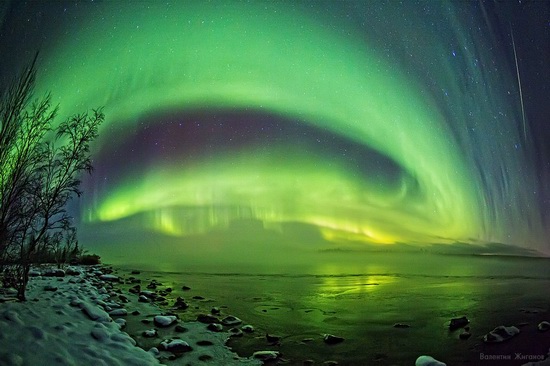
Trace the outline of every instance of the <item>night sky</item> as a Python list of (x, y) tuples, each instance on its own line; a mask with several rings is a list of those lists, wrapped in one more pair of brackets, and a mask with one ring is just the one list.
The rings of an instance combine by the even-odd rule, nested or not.
[[(40, 50), (37, 96), (51, 90), (55, 102), (60, 104), (60, 118), (102, 106), (107, 118), (94, 145), (94, 174), (83, 179), (84, 196), (71, 206), (85, 243), (109, 239), (121, 244), (153, 234), (175, 242), (221, 230), (243, 220), (260, 223), (265, 232), (279, 232), (292, 223), (302, 225), (330, 244), (347, 242), (371, 244), (502, 243), (550, 254), (550, 126), (550, 1), (496, 2), (480, 1), (391, 1), (211, 1), (141, 1), (128, 3), (124, 1), (16, 1), (0, 4), (0, 82), (4, 85)], [(110, 232), (116, 239), (100, 236), (100, 232)], [(238, 234), (245, 238), (249, 234), (245, 228)]]

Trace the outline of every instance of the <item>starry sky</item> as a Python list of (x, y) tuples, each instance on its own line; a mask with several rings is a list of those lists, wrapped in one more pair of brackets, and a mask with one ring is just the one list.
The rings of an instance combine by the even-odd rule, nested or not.
[(255, 246), (254, 239), (272, 236), (298, 247), (316, 244), (337, 245), (500, 243), (549, 254), (550, 201), (549, 108), (550, 12), (548, 2), (434, 1), (208, 1), (75, 1), (35, 2), (13, 1), (0, 4), (0, 81), (3, 85), (40, 50), (37, 96), (51, 90), (55, 102), (60, 104), (60, 118), (102, 106), (107, 117), (93, 151), (95, 172), (83, 180), (84, 196), (71, 204), (83, 243), (109, 241), (122, 245), (153, 240), (175, 243), (193, 242), (199, 252), (216, 232), (217, 245), (228, 245), (223, 236)]

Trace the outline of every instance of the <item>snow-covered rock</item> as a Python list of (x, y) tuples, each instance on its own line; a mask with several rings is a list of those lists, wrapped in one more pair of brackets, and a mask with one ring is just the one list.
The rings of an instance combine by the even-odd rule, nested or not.
[(180, 339), (174, 339), (170, 340), (166, 340), (162, 342), (161, 341), (160, 347), (165, 350), (169, 352), (176, 353), (181, 353), (188, 352), (192, 350), (192, 348), (187, 342)]
[(550, 329), (550, 322), (546, 321), (543, 321), (539, 323), (537, 327), (539, 331), (546, 331)]
[(231, 316), (227, 316), (221, 320), (222, 324), (228, 326), (234, 326), (238, 325), (242, 323), (242, 320), (234, 316), (230, 315)]
[[(2, 303), (0, 307), (0, 365), (69, 365), (90, 366), (101, 365), (124, 366), (152, 366), (160, 364), (154, 355), (136, 346), (134, 340), (127, 334), (121, 331), (119, 324), (112, 322), (108, 314), (96, 304), (95, 300), (102, 297), (89, 280), (76, 284), (55, 276), (31, 277), (28, 286), (27, 297), (39, 301), (13, 302)], [(47, 286), (59, 287), (54, 295), (43, 290)]]
[(243, 332), (250, 333), (254, 332), (254, 327), (251, 325), (248, 324), (243, 326), (242, 325), (241, 329)]
[(418, 357), (415, 363), (415, 366), (446, 366), (446, 364), (433, 358), (433, 357), (425, 355), (421, 355), (423, 356)]
[(177, 322), (177, 317), (172, 315), (156, 315), (153, 320), (155, 325), (159, 327), (168, 327), (176, 322)]
[(41, 276), (41, 272), (35, 269), (30, 269), (28, 273), (29, 277), (34, 277)]
[(264, 351), (258, 351), (253, 353), (253, 358), (255, 358), (264, 361), (269, 360), (273, 360), (278, 358), (280, 354), (278, 351), (271, 351), (268, 350)]
[(107, 312), (106, 312), (98, 306), (94, 304), (86, 302), (81, 302), (79, 305), (83, 312), (92, 320), (98, 321), (101, 322), (109, 322), (112, 320)]
[(223, 331), (223, 326), (221, 324), (217, 323), (210, 323), (209, 325), (208, 323), (207, 329), (214, 332), (219, 332)]
[(327, 344), (335, 344), (340, 343), (344, 341), (344, 338), (337, 336), (336, 336), (329, 334), (325, 334), (323, 338), (323, 341)]
[[(76, 267), (81, 270), (81, 275), (68, 278), (39, 276), (31, 278), (28, 285), (27, 297), (36, 301), (17, 302), (11, 301), (0, 304), (0, 365), (62, 365), (95, 366), (99, 365), (120, 366), (150, 366), (159, 365), (157, 358), (163, 359), (163, 352), (171, 352), (181, 359), (182, 364), (200, 365), (209, 359), (209, 364), (229, 366), (258, 366), (262, 364), (262, 360), (251, 358), (241, 358), (231, 351), (225, 344), (231, 335), (227, 332), (212, 332), (207, 330), (204, 323), (196, 322), (185, 322), (181, 328), (181, 333), (177, 333), (176, 326), (162, 332), (181, 335), (185, 340), (168, 338), (165, 342), (166, 349), (161, 352), (155, 346), (147, 351), (136, 346), (136, 341), (123, 331), (124, 318), (117, 318), (114, 322), (105, 309), (112, 311), (121, 309), (118, 303), (121, 295), (126, 293), (117, 290), (113, 291), (111, 283), (101, 290), (97, 286), (104, 286), (105, 282), (98, 279), (99, 267)], [(137, 296), (128, 296), (129, 302), (124, 308), (135, 310), (138, 314), (161, 314), (161, 310), (151, 302), (141, 303), (137, 301)], [(45, 286), (55, 286), (59, 289), (54, 293), (44, 291)], [(180, 352), (188, 349), (184, 344), (197, 346), (197, 351)], [(132, 330), (138, 337), (142, 336), (140, 331)], [(78, 279), (78, 283), (70, 282), (74, 278)], [(42, 267), (41, 271), (48, 270)]]
[(109, 314), (111, 316), (126, 316), (128, 313), (126, 309), (120, 308), (119, 309), (115, 309), (110, 311)]
[(157, 336), (158, 334), (157, 330), (155, 329), (151, 329), (142, 332), (142, 336), (146, 338), (153, 338)]
[(65, 272), (63, 269), (55, 268), (50, 268), (48, 269), (42, 273), (43, 276), (50, 277), (65, 277)]
[(99, 278), (104, 281), (119, 282), (119, 277), (115, 275), (109, 274), (103, 274), (105, 275), (100, 275), (100, 277)]

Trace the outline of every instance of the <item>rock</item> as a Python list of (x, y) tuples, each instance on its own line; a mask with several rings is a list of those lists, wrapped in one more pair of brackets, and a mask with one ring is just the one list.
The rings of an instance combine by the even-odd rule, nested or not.
[(103, 342), (109, 339), (109, 335), (105, 328), (101, 328), (95, 327), (91, 332), (92, 337), (99, 341)]
[(99, 276), (100, 280), (112, 282), (119, 282), (119, 277), (115, 275), (109, 274), (105, 274), (103, 275)]
[(235, 327), (230, 329), (229, 330), (230, 337), (242, 337), (243, 335), (243, 331), (240, 329)]
[(242, 323), (242, 320), (234, 316), (231, 316), (231, 315), (222, 319), (222, 324), (228, 326), (233, 326), (238, 325)]
[(4, 294), (8, 295), (9, 296), (16, 296), (18, 293), (17, 289), (13, 288), (8, 288), (4, 290)]
[(128, 303), (129, 301), (129, 300), (126, 296), (122, 295), (119, 295), (118, 297), (121, 302), (124, 303)]
[(465, 316), (458, 318), (452, 318), (450, 321), (449, 325), (449, 329), (452, 331), (463, 327), (469, 324), (469, 320)]
[(205, 298), (201, 296), (193, 296), (193, 299), (198, 300), (204, 300)]
[(400, 323), (396, 323), (392, 326), (395, 328), (410, 328), (410, 325), (408, 324)]
[(188, 308), (189, 306), (182, 297), (178, 297), (175, 302), (173, 307), (179, 310), (184, 310)]
[(214, 307), (211, 309), (211, 313), (214, 315), (219, 315), (220, 313), (220, 309), (216, 307)]
[(174, 339), (170, 340), (166, 340), (162, 342), (161, 343), (159, 347), (164, 350), (169, 352), (176, 353), (181, 353), (188, 352), (192, 350), (192, 347), (186, 342), (180, 339)]
[(68, 275), (77, 276), (82, 274), (81, 270), (77, 268), (73, 267), (68, 267), (66, 271), (67, 276)]
[(419, 357), (418, 357), (415, 363), (415, 366), (446, 366), (446, 364), (437, 360), (430, 356), (423, 355)]
[(201, 340), (197, 342), (197, 345), (202, 346), (212, 346), (213, 344), (214, 343), (208, 340)]
[(278, 351), (271, 351), (268, 350), (264, 351), (258, 351), (253, 353), (252, 357), (256, 359), (263, 360), (261, 361), (273, 360), (278, 358), (280, 354)]
[(178, 324), (177, 324), (174, 329), (174, 331), (179, 333), (183, 333), (188, 331), (188, 329)]
[(197, 358), (201, 361), (208, 361), (213, 359), (213, 357), (209, 355), (205, 354), (200, 356)]
[(138, 302), (141, 302), (146, 303), (150, 302), (150, 299), (147, 297), (143, 295), (140, 295), (138, 299)]
[(136, 285), (132, 287), (128, 290), (130, 293), (139, 294), (141, 291), (141, 287), (138, 283), (138, 285)]
[(471, 337), (471, 333), (465, 330), (459, 335), (459, 337), (460, 339), (465, 340)]
[(155, 292), (145, 290), (140, 292), (140, 296), (146, 296), (147, 298), (154, 299), (158, 296), (157, 295)]
[(327, 344), (336, 344), (340, 343), (344, 341), (344, 338), (336, 336), (329, 334), (325, 334), (323, 338), (324, 342)]
[(483, 341), (487, 343), (499, 343), (509, 339), (516, 335), (520, 333), (519, 329), (514, 326), (508, 326), (510, 327), (502, 326), (498, 326), (492, 331), (483, 336)]
[(550, 322), (547, 321), (543, 321), (539, 323), (537, 327), (539, 331), (543, 331), (541, 332), (548, 331), (550, 328)]
[(146, 338), (153, 338), (159, 335), (156, 329), (151, 329), (142, 332), (142, 336)]
[(314, 341), (314, 339), (312, 338), (305, 338), (300, 342), (304, 343), (308, 343)]
[(315, 364), (315, 361), (311, 359), (307, 359), (302, 362), (302, 365), (305, 366), (310, 366)]
[(141, 314), (139, 310), (134, 310), (131, 314), (135, 316), (136, 316)]
[(28, 276), (30, 277), (34, 277), (41, 276), (41, 272), (37, 270), (31, 269), (30, 271), (29, 269)]
[(217, 332), (221, 332), (223, 330), (223, 326), (221, 324), (217, 323), (210, 323), (209, 325), (208, 323), (207, 329), (211, 331)]
[(132, 270), (131, 273), (133, 275), (139, 275), (141, 272), (138, 270)]
[(124, 309), (120, 308), (122, 309), (116, 309), (109, 312), (109, 315), (112, 316), (126, 316), (128, 313), (126, 309)]
[(43, 273), (43, 276), (50, 277), (65, 277), (66, 272), (62, 269), (54, 268), (50, 268)]
[(92, 320), (93, 320), (101, 322), (110, 322), (111, 320), (110, 316), (104, 310), (99, 308), (98, 306), (85, 302), (81, 302), (79, 305), (82, 311)]
[(58, 288), (54, 286), (50, 285), (46, 285), (44, 288), (45, 291), (50, 291), (54, 292), (57, 291)]
[(155, 325), (159, 327), (168, 327), (177, 322), (177, 317), (172, 315), (166, 315), (168, 316), (162, 315), (156, 315), (153, 320)]
[(241, 330), (246, 333), (250, 333), (254, 332), (254, 327), (251, 325), (245, 325), (241, 327)]
[(205, 314), (199, 314), (197, 317), (197, 321), (207, 324), (214, 323), (220, 323), (220, 320), (217, 318), (213, 316)]
[(183, 285), (181, 289), (184, 291), (189, 291), (191, 288), (187, 286)]
[(119, 318), (115, 320), (115, 324), (116, 323), (118, 324), (120, 329), (124, 329), (126, 326), (126, 320), (122, 318)]
[(128, 345), (132, 346), (136, 346), (137, 342), (128, 334), (124, 332), (117, 332), (119, 333), (115, 333), (110, 336), (110, 340), (120, 343), (125, 343)]
[(340, 364), (336, 361), (330, 360), (323, 362), (323, 366), (336, 366)]
[(267, 333), (266, 334), (266, 339), (268, 343), (273, 344), (277, 343), (279, 342), (281, 337), (276, 335), (271, 335)]

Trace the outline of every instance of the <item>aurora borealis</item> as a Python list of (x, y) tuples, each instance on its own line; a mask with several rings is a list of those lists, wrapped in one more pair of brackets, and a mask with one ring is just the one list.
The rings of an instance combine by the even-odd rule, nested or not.
[[(83, 241), (95, 240), (86, 226), (118, 225), (118, 236), (128, 232), (156, 232), (177, 241), (190, 235), (201, 235), (243, 219), (261, 221), (265, 229), (277, 231), (289, 223), (312, 225), (327, 242), (349, 240), (370, 243), (503, 243), (548, 253), (543, 196), (536, 122), (524, 120), (510, 34), (513, 19), (498, 18), (496, 6), (473, 2), (426, 2), (360, 1), (354, 2), (288, 1), (275, 2), (191, 1), (126, 3), (128, 2), (59, 2), (43, 13), (60, 15), (54, 26), (42, 20), (27, 37), (42, 49), (37, 95), (51, 90), (63, 117), (102, 105), (107, 118), (94, 149), (94, 174), (83, 181), (84, 195), (75, 213), (84, 233)], [(9, 26), (9, 6), (5, 12), (4, 27)], [(35, 11), (12, 4), (12, 9)]]

